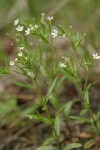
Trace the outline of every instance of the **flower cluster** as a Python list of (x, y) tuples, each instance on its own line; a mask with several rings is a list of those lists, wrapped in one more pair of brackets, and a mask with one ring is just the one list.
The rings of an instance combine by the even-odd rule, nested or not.
[[(15, 60), (10, 61), (10, 66), (14, 66), (15, 64), (18, 60), (18, 58), (15, 58)], [(17, 56), (20, 57), (24, 56), (23, 55), (23, 53), (22, 52), (18, 52)]]
[[(25, 35), (29, 35), (31, 31), (31, 30), (35, 30), (38, 29), (39, 26), (36, 24), (34, 26), (31, 24), (29, 24), (29, 25), (25, 31)], [(15, 21), (14, 19), (14, 25), (18, 27), (16, 27), (16, 29), (18, 32), (22, 32), (24, 30), (24, 26), (20, 25), (19, 24), (19, 20), (18, 17)], [(19, 26), (17, 26), (17, 25), (18, 25)]]

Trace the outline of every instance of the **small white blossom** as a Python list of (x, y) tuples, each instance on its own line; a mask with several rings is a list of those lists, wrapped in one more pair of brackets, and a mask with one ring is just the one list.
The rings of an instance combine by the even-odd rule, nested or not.
[(18, 55), (20, 57), (22, 57), (22, 52), (19, 52)]
[(32, 72), (28, 72), (27, 75), (32, 78), (34, 77), (34, 73)]
[(25, 61), (26, 60), (29, 58), (25, 57)]
[(66, 35), (63, 35), (64, 38)]
[(93, 59), (100, 59), (100, 55), (99, 57), (97, 53), (95, 55), (93, 52)]
[(19, 21), (18, 17), (15, 21), (14, 19), (14, 24), (15, 26), (18, 25)]
[(42, 16), (45, 16), (45, 13), (41, 13)]
[(23, 31), (24, 27), (24, 26), (17, 25), (19, 26), (15, 29), (19, 32)]
[(19, 59), (15, 58), (15, 62), (16, 61)]
[(39, 26), (36, 24), (33, 26), (37, 29)]
[(23, 47), (19, 47), (20, 50), (23, 50), (25, 48)]
[(27, 30), (25, 30), (25, 35), (31, 34), (30, 33), (30, 28), (27, 28)]
[(65, 68), (66, 66), (64, 63), (60, 62), (59, 65), (60, 67)]
[(46, 19), (50, 21), (53, 20), (53, 16), (48, 16)]
[(63, 59), (67, 62), (69, 63), (70, 61), (70, 57), (62, 57), (62, 59)]
[(53, 29), (53, 32), (51, 34), (53, 37), (54, 38), (57, 36), (58, 32), (56, 29)]
[(14, 66), (15, 62), (13, 60), (11, 61), (10, 62), (10, 66)]

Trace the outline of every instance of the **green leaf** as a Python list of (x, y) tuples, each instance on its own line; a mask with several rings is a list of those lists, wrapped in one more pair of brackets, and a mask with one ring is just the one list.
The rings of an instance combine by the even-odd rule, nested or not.
[(82, 144), (78, 143), (69, 143), (71, 144), (67, 144), (64, 149), (65, 150), (70, 150), (75, 148), (79, 148), (82, 147)]
[(50, 94), (49, 100), (50, 98), (49, 102), (53, 105), (52, 106), (58, 110), (60, 107), (61, 109), (61, 105), (57, 98), (57, 97), (52, 94), (51, 96)]
[(46, 77), (47, 77), (47, 73), (45, 68), (42, 64), (40, 67), (40, 69), (41, 73)]
[(30, 57), (31, 59), (31, 65), (34, 70), (35, 59), (36, 55), (36, 51), (34, 49), (34, 53), (33, 51)]
[(100, 111), (98, 111), (97, 116), (98, 121), (100, 118)]
[(55, 128), (56, 134), (59, 138), (60, 132), (60, 123), (61, 121), (59, 116), (56, 116), (55, 121)]
[(37, 150), (59, 150), (54, 146), (42, 146), (36, 149)]
[(14, 84), (17, 84), (15, 85), (27, 88), (31, 88), (32, 90), (33, 86), (32, 85), (20, 82), (14, 82)]
[(5, 67), (5, 68), (0, 67), (0, 76), (7, 74), (10, 74), (10, 70), (9, 69)]
[(21, 111), (21, 115), (25, 117), (25, 116), (29, 118), (30, 119), (32, 119), (32, 115), (28, 115), (36, 111), (40, 106), (40, 104), (34, 104), (32, 105), (31, 105), (28, 107), (22, 110)]
[(75, 102), (79, 101), (79, 99), (77, 99), (75, 100), (69, 101), (61, 106), (58, 111), (57, 114), (57, 115), (61, 112), (63, 112), (66, 117), (68, 117), (70, 112), (71, 108)]
[(73, 82), (75, 82), (76, 79), (74, 74), (69, 70), (66, 68), (62, 69), (61, 68), (61, 72), (66, 76), (66, 78)]
[(17, 107), (17, 105), (16, 100), (9, 100), (5, 102), (0, 102), (0, 114), (3, 115), (7, 113), (9, 113)]
[(67, 103), (62, 105), (58, 111), (57, 114), (58, 114), (63, 111), (66, 117), (68, 117), (70, 112), (70, 110), (74, 102), (72, 101), (71, 101), (67, 102)]
[(90, 84), (86, 87), (85, 88), (83, 94), (86, 106), (87, 105), (91, 104), (90, 103), (89, 98), (89, 89), (91, 88), (91, 84)]
[(64, 109), (64, 114), (67, 118), (69, 116), (71, 109), (71, 108), (74, 103), (74, 101), (70, 101), (66, 103)]
[(91, 139), (85, 143), (84, 146), (85, 149), (91, 148), (96, 142), (96, 140), (95, 139)]
[(80, 113), (81, 116), (85, 115), (87, 113), (87, 109), (83, 109)]
[(76, 120), (81, 123), (88, 122), (89, 123), (90, 122), (88, 118), (80, 116), (70, 116), (70, 118)]
[(49, 136), (51, 137), (47, 138), (43, 144), (43, 146), (46, 146), (52, 144), (55, 140), (56, 138), (53, 136)]
[(97, 127), (99, 130), (100, 132), (100, 121), (98, 119), (97, 123)]
[(63, 34), (65, 34), (65, 32), (63, 28), (58, 26), (59, 25), (56, 25), (57, 29)]
[(39, 34), (41, 38), (44, 42), (48, 43), (48, 39), (41, 33)]
[(93, 58), (91, 54), (84, 48), (84, 56), (85, 62), (90, 69), (93, 65)]
[(71, 43), (72, 48), (76, 53), (76, 46), (73, 41)]
[(30, 119), (40, 120), (39, 121), (49, 124), (51, 123), (49, 119), (43, 116), (39, 113), (37, 113), (39, 112), (35, 113), (31, 115), (31, 114), (26, 116)]
[(47, 97), (51, 94), (55, 86), (57, 79), (57, 77), (56, 77), (49, 89), (48, 94), (47, 92)]
[(66, 78), (64, 75), (62, 78), (58, 80), (56, 86), (56, 90), (59, 90), (60, 88), (60, 87)]
[(76, 48), (78, 48), (80, 46), (81, 40), (82, 39), (78, 40), (78, 42), (76, 44)]

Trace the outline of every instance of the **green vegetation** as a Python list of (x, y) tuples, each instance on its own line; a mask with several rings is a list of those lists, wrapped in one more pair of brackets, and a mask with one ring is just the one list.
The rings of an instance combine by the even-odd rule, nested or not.
[[(7, 36), (7, 41), (9, 41), (11, 46), (9, 51), (8, 49), (9, 43), (7, 47), (3, 53), (3, 45), (5, 42), (0, 46), (1, 50), (1, 56), (3, 56), (1, 61), (0, 74), (1, 78), (5, 77), (15, 76), (21, 80), (19, 81), (13, 80), (13, 84), (27, 91), (29, 88), (34, 94), (34, 102), (33, 100), (24, 107), (18, 106), (18, 99), (12, 95), (8, 96), (3, 96), (4, 93), (2, 91), (0, 96), (2, 100), (0, 103), (1, 127), (6, 124), (10, 123), (11, 127), (21, 126), (25, 126), (25, 121), (29, 122), (34, 121), (42, 122), (46, 126), (50, 126), (50, 131), (41, 146), (39, 144), (37, 150), (59, 150), (82, 149), (80, 148), (88, 149), (95, 145), (100, 135), (100, 110), (94, 111), (92, 107), (92, 103), (90, 97), (90, 91), (97, 81), (91, 82), (89, 80), (94, 71), (94, 65), (100, 61), (100, 57), (94, 48), (98, 49), (99, 45), (99, 35), (98, 31), (99, 19), (99, 1), (75, 1), (71, 0), (67, 1), (62, 1), (53, 0), (49, 2), (45, 6), (46, 0), (40, 1), (41, 0), (36, 1), (32, 0), (29, 1), (21, 1), (21, 3), (18, 1), (11, 1), (11, 3), (5, 1), (1, 2), (1, 7), (6, 6), (4, 12), (1, 8), (1, 12), (3, 12), (3, 16), (5, 16), (5, 11), (6, 13), (9, 9), (8, 18), (6, 22), (2, 19), (0, 23), (1, 34)], [(69, 128), (71, 131), (70, 123), (75, 124), (87, 125), (91, 134), (90, 138), (86, 141), (75, 141), (71, 140), (67, 143), (60, 141), (61, 135), (62, 125), (63, 121)], [(63, 103), (59, 93), (60, 93), (63, 86), (66, 81), (74, 85), (78, 96), (68, 100), (66, 99)], [(67, 43), (67, 52), (65, 46), (60, 48), (59, 49), (60, 44), (59, 39)], [(80, 109), (74, 113), (72, 112), (74, 106), (75, 108), (76, 103), (80, 103)], [(17, 8), (21, 5), (24, 7), (17, 12)], [(7, 57), (6, 64), (4, 67), (5, 58)], [(10, 33), (6, 35), (6, 32), (12, 32)], [(6, 38), (3, 36), (2, 41)], [(12, 19), (14, 21), (12, 24)]]

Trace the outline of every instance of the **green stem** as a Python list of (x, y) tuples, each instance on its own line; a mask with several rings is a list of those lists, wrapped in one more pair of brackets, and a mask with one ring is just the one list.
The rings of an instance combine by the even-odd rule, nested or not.
[(42, 98), (42, 94), (39, 86), (38, 83), (37, 79), (35, 77), (34, 81), (36, 85), (37, 89), (38, 92), (37, 92), (40, 97), (40, 100), (44, 99)]

